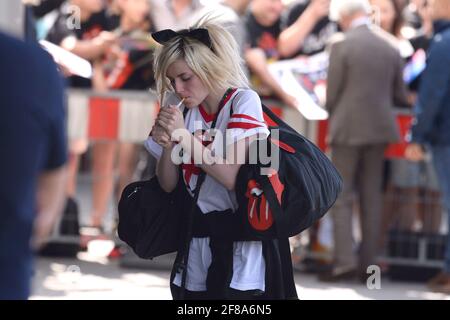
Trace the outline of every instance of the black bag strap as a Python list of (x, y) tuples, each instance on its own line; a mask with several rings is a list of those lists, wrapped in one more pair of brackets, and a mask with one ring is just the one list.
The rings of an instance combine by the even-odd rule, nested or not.
[(289, 226), (282, 222), (281, 216), (283, 212), (274, 189), (267, 175), (260, 176), (260, 183), (271, 209), (274, 218), (274, 222), (277, 234), (277, 239), (279, 246), (281, 269), (283, 272), (283, 283), (289, 285), (283, 289), (287, 297), (294, 297), (296, 294), (293, 276), (293, 269), (290, 250), (288, 232)]
[(180, 299), (184, 300), (186, 282), (187, 274), (187, 267), (189, 256), (190, 247), (190, 243), (192, 239), (192, 232), (194, 216), (201, 187), (206, 177), (206, 173), (203, 170), (199, 175), (194, 193), (193, 202), (191, 209), (188, 216), (187, 223), (187, 228), (186, 239), (184, 245), (181, 261), (177, 265), (178, 271), (182, 271), (182, 276), (180, 292)]
[(239, 92), (237, 92), (233, 98), (231, 102), (230, 109), (230, 120), (234, 112), (233, 105), (234, 105), (234, 101), (239, 94)]
[[(187, 219), (187, 228), (186, 237), (182, 254), (181, 260), (176, 266), (178, 270), (182, 272), (182, 278), (181, 283), (180, 294), (179, 298), (183, 301), (185, 294), (185, 287), (187, 275), (187, 267), (189, 256), (190, 247), (190, 243), (192, 239), (192, 235), (194, 216), (196, 209), (197, 203), (199, 196), (201, 187), (206, 177), (206, 173), (202, 170), (198, 177), (195, 190), (194, 189), (193, 203)], [(219, 104), (219, 109), (212, 123), (210, 128), (213, 129), (215, 128), (218, 118), (219, 114), (225, 103), (226, 99), (233, 91), (231, 88), (226, 91)], [(186, 107), (183, 113), (184, 117), (186, 116), (187, 112), (187, 108)]]
[(275, 227), (276, 227), (277, 236), (279, 239), (281, 235), (287, 235), (289, 226), (284, 225), (281, 218), (283, 211), (279, 202), (277, 196), (273, 187), (267, 175), (260, 175), (258, 179), (265, 195), (270, 206), (273, 215)]

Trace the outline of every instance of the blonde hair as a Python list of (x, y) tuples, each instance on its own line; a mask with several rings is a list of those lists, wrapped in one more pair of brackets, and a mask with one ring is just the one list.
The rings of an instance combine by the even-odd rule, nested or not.
[(202, 28), (207, 29), (210, 37), (212, 46), (210, 48), (198, 40), (190, 37), (182, 36), (178, 36), (170, 40), (156, 49), (154, 55), (154, 71), (156, 84), (156, 88), (161, 104), (164, 99), (165, 93), (174, 90), (166, 74), (169, 66), (178, 59), (184, 59), (190, 68), (200, 79), (210, 92), (215, 93), (220, 93), (231, 87), (240, 88), (248, 88), (248, 81), (242, 67), (243, 62), (239, 54), (238, 46), (232, 35), (223, 27), (219, 24), (214, 22), (211, 18), (206, 17), (199, 20), (191, 29)]

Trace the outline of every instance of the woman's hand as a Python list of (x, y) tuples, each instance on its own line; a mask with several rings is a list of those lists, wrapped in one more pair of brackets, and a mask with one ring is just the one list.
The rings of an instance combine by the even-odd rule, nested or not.
[(173, 144), (169, 135), (165, 130), (164, 128), (157, 124), (155, 124), (152, 129), (150, 134), (155, 142), (159, 145), (164, 148), (170, 148), (174, 145)]
[(175, 106), (171, 106), (162, 108), (159, 113), (156, 121), (157, 125), (158, 125), (165, 129), (166, 133), (172, 137), (175, 131), (181, 129), (185, 129), (184, 119), (181, 111)]

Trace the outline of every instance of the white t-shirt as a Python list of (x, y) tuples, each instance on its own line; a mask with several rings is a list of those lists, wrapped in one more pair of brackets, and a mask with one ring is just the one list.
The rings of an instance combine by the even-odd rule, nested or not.
[[(227, 100), (219, 113), (215, 128), (219, 130), (226, 139), (224, 144), (217, 136), (212, 143), (212, 148), (218, 155), (223, 154), (223, 150), (228, 146), (248, 137), (256, 135), (258, 139), (267, 139), (269, 131), (264, 121), (260, 97), (251, 89), (237, 89)], [(262, 253), (262, 243), (258, 241), (249, 241), (245, 242), (233, 242), (233, 275), (230, 287), (239, 290), (252, 290), (256, 289), (265, 290), (265, 263)], [(211, 251), (209, 245), (209, 238), (193, 238), (191, 242), (187, 270), (186, 289), (192, 291), (205, 291), (208, 269), (211, 263)], [(201, 187), (197, 204), (204, 214), (213, 211), (223, 211), (231, 208), (234, 212), (238, 206), (235, 191), (229, 191), (215, 179), (207, 175)], [(185, 118), (186, 128), (192, 133), (197, 129), (208, 130), (212, 124), (216, 115), (208, 115), (201, 105), (188, 111)], [(184, 182), (191, 194), (195, 188), (199, 171), (194, 165), (182, 165)], [(145, 144), (148, 151), (159, 160), (162, 153), (162, 147), (155, 143), (150, 137)], [(181, 274), (176, 274), (173, 284), (181, 286)], [(233, 113), (230, 120), (230, 110), (233, 106)]]

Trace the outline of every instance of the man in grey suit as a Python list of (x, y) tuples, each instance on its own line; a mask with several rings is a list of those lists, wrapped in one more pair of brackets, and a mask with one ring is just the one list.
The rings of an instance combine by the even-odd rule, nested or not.
[[(382, 199), (382, 182), (384, 151), (387, 144), (399, 140), (399, 134), (392, 108), (393, 104), (403, 106), (408, 104), (406, 90), (402, 78), (402, 60), (397, 49), (392, 45), (378, 32), (373, 31), (369, 19), (370, 6), (367, 0), (338, 0), (331, 3), (330, 16), (338, 21), (345, 34), (331, 46), (326, 107), (330, 112), (329, 127), (329, 142), (332, 152), (332, 160), (344, 179), (344, 188), (332, 210), (334, 233), (334, 264), (329, 270), (318, 277), (324, 281), (333, 281), (358, 275), (362, 281), (367, 278), (367, 267), (376, 263), (377, 245), (378, 241)], [(359, 263), (354, 253), (352, 231), (352, 214), (356, 198), (360, 209), (362, 243), (361, 241)]]

